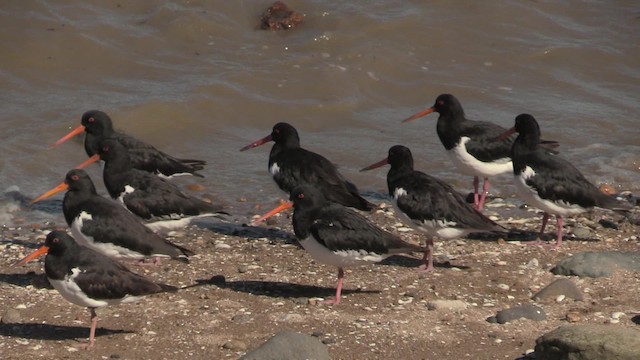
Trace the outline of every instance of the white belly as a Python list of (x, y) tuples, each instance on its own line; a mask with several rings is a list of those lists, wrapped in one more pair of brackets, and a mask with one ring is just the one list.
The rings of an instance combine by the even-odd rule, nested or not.
[(526, 184), (527, 179), (535, 175), (535, 171), (531, 168), (528, 165), (525, 170), (519, 175), (515, 176), (515, 185), (518, 193), (522, 200), (532, 206), (554, 215), (568, 216), (582, 213), (588, 210), (580, 206), (560, 201), (553, 201), (542, 199), (533, 188)]
[(382, 254), (371, 253), (363, 250), (359, 251), (355, 250), (349, 250), (333, 252), (315, 240), (313, 236), (307, 238), (299, 241), (306, 251), (317, 261), (329, 265), (340, 267), (359, 265), (374, 262), (379, 262), (390, 255)]
[(483, 177), (489, 177), (513, 171), (512, 163), (510, 158), (499, 159), (492, 162), (486, 162), (480, 161), (467, 152), (466, 147), (466, 143), (471, 139), (467, 137), (462, 137), (460, 142), (458, 145), (447, 152), (455, 166), (462, 172), (468, 175)]
[(94, 308), (115, 304), (136, 301), (140, 299), (140, 297), (126, 295), (123, 299), (102, 299), (98, 300), (89, 298), (86, 294), (84, 294), (78, 285), (73, 281), (81, 272), (79, 268), (74, 268), (71, 275), (65, 276), (64, 280), (55, 280), (49, 279), (49, 281), (54, 288), (60, 293), (63, 298), (72, 303), (80, 306)]
[(140, 259), (144, 258), (144, 256), (123, 247), (118, 246), (112, 243), (104, 243), (95, 241), (94, 237), (85, 235), (81, 230), (84, 222), (92, 220), (91, 214), (83, 211), (76, 218), (72, 223), (70, 229), (73, 236), (78, 244), (88, 247), (105, 255), (114, 258)]

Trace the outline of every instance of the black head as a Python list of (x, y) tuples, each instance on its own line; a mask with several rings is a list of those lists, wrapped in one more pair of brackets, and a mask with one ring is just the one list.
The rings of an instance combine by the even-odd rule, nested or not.
[(71, 249), (77, 245), (74, 239), (70, 236), (64, 231), (60, 230), (52, 230), (47, 236), (44, 244), (48, 249), (48, 253), (51, 254), (56, 255), (64, 253), (66, 250)]
[(531, 135), (539, 137), (540, 135), (540, 130), (539, 125), (536, 120), (532, 115), (528, 114), (519, 114), (515, 119), (515, 131), (520, 134), (527, 135)]
[(437, 97), (435, 102), (433, 106), (434, 111), (442, 115), (448, 115), (450, 114), (455, 115), (460, 114), (464, 115), (464, 112), (462, 108), (461, 104), (457, 98), (450, 94), (442, 94)]
[(413, 158), (410, 149), (404, 146), (400, 145), (395, 145), (390, 148), (388, 154), (388, 162), (392, 168), (396, 168), (409, 165), (408, 166), (413, 169)]
[(297, 130), (291, 125), (285, 122), (282, 122), (275, 124), (272, 130), (271, 137), (274, 142), (278, 144), (286, 144), (284, 145), (293, 144), (299, 144), (299, 136)]
[(64, 183), (69, 186), (69, 191), (88, 190), (96, 193), (95, 187), (90, 177), (84, 170), (80, 169), (71, 169), (66, 175)]
[(113, 131), (112, 121), (109, 116), (105, 113), (101, 111), (97, 110), (92, 110), (85, 112), (82, 116), (81, 123), (85, 128), (85, 132), (95, 135), (100, 136), (109, 136)]
[(126, 148), (119, 142), (115, 139), (111, 138), (106, 138), (99, 143), (98, 153), (101, 159), (105, 161), (105, 162), (109, 162), (117, 158), (128, 157), (128, 152)]
[(294, 204), (295, 209), (320, 207), (327, 201), (324, 195), (315, 187), (311, 185), (301, 185), (296, 187), (291, 191), (290, 195), (290, 199)]

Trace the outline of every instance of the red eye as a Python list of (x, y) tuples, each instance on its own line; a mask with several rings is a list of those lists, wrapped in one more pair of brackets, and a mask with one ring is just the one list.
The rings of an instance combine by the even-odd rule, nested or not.
[(72, 175), (71, 179), (74, 181), (78, 181), (79, 180), (79, 176), (77, 175)]
[(94, 117), (90, 117), (87, 121), (90, 123), (93, 123), (95, 121)]
[(297, 197), (300, 199), (303, 199), (305, 197), (304, 193), (300, 193), (300, 195), (299, 193)]
[(104, 145), (102, 149), (103, 151), (104, 152), (108, 152), (109, 150), (109, 146), (105, 145), (105, 147)]
[(274, 133), (279, 133), (280, 131), (280, 129), (274, 129)]
[(444, 105), (444, 101), (442, 100), (438, 100), (437, 103), (439, 105)]
[(52, 241), (52, 242), (57, 243), (59, 243), (59, 238), (54, 238)]

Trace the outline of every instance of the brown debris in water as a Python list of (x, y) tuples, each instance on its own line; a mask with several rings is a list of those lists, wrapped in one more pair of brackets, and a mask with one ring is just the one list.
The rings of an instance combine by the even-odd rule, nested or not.
[(265, 10), (260, 19), (261, 23), (260, 27), (264, 30), (270, 30), (274, 31), (279, 30), (286, 30), (295, 27), (302, 22), (303, 18), (302, 14), (290, 9), (287, 5), (280, 1), (276, 1), (275, 3)]

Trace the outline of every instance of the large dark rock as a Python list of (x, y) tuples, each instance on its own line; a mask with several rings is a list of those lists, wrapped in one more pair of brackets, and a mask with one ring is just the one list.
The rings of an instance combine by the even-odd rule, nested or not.
[(640, 271), (640, 252), (619, 252), (609, 251), (607, 252), (584, 252), (576, 254), (559, 262), (551, 271), (553, 273), (557, 275), (572, 275), (584, 277), (593, 277), (593, 278), (610, 276), (617, 267), (635, 271)]
[(259, 347), (239, 359), (244, 360), (296, 360), (300, 359), (321, 360), (330, 360), (329, 352), (326, 346), (315, 337), (292, 331), (284, 331), (277, 334)]
[(640, 360), (640, 330), (611, 325), (592, 324), (594, 325), (586, 325), (564, 326), (556, 329), (542, 336), (536, 340), (535, 353), (536, 359), (555, 360)]

